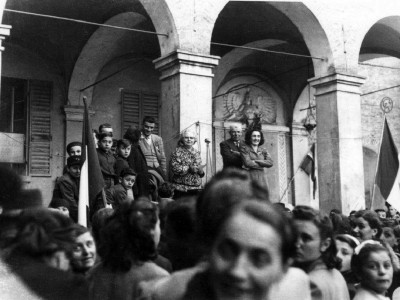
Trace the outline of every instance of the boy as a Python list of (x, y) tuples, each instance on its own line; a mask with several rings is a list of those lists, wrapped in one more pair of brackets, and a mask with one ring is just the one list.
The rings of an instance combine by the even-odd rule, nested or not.
[(128, 201), (134, 201), (132, 189), (136, 179), (136, 173), (130, 168), (124, 168), (121, 172), (119, 179), (119, 183), (106, 190), (106, 196), (107, 204), (111, 204), (113, 209), (117, 209), (123, 202)]
[(99, 126), (99, 131), (100, 135), (102, 133), (110, 133), (112, 137), (113, 135), (113, 131), (112, 126), (108, 123), (104, 123)]
[(79, 156), (81, 155), (82, 147), (82, 143), (80, 142), (75, 141), (70, 143), (67, 146), (67, 152), (69, 156)]
[(99, 162), (105, 183), (105, 187), (108, 188), (114, 185), (114, 181), (116, 176), (115, 174), (114, 167), (116, 161), (111, 151), (113, 141), (111, 133), (100, 133), (98, 136), (98, 148), (97, 150)]
[(119, 176), (122, 170), (126, 168), (129, 168), (129, 165), (127, 159), (130, 154), (131, 150), (131, 143), (129, 140), (125, 139), (121, 139), (117, 141), (117, 148), (116, 153), (117, 151), (116, 162), (114, 167), (115, 173), (118, 177)]
[(57, 179), (53, 194), (52, 200), (49, 207), (58, 209), (66, 213), (66, 209), (67, 209), (71, 218), (77, 223), (78, 212), (79, 190), (79, 186), (81, 166), (81, 156), (70, 156), (67, 160), (67, 173), (59, 178)]

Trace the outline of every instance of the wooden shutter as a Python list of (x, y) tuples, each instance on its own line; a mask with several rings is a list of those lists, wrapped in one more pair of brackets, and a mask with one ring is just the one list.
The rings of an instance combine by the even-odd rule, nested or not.
[(158, 94), (154, 94), (142, 92), (142, 118), (146, 116), (150, 116), (155, 118), (156, 122), (155, 127), (153, 132), (156, 134), (159, 134), (159, 117), (158, 119), (159, 113), (159, 96)]
[(159, 94), (137, 91), (124, 90), (121, 92), (122, 104), (122, 126), (123, 134), (130, 126), (133, 127), (140, 128), (141, 120), (146, 116), (153, 116), (156, 120), (156, 125), (154, 131), (155, 135), (159, 133)]
[(126, 131), (130, 127), (134, 128), (139, 126), (140, 120), (140, 92), (131, 91), (123, 90), (121, 94), (122, 102), (122, 136)]
[(50, 82), (33, 80), (29, 82), (29, 93), (30, 115), (30, 137), (29, 166), (30, 164), (29, 173), (33, 176), (51, 176), (51, 160), (52, 156), (51, 137), (51, 114), (52, 92), (52, 86)]

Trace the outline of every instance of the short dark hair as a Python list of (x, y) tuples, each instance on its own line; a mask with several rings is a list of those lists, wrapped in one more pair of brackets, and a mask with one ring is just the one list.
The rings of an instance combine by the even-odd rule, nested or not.
[(77, 165), (81, 166), (82, 165), (82, 161), (81, 156), (70, 156), (69, 158), (68, 156), (67, 162), (67, 166), (69, 167)]
[(245, 138), (245, 142), (247, 145), (251, 145), (251, 136), (253, 132), (259, 132), (260, 134), (260, 141), (259, 146), (263, 145), (265, 141), (263, 133), (261, 130), (251, 129), (253, 130), (246, 131)]
[(76, 146), (80, 146), (82, 149), (82, 143), (77, 141), (73, 141), (75, 142), (72, 142), (68, 144), (66, 149), (68, 154), (70, 155), (71, 148)]
[(172, 197), (174, 190), (174, 185), (168, 182), (165, 182), (161, 184), (158, 190), (158, 195), (163, 198), (168, 198)]
[(149, 116), (145, 116), (143, 119), (142, 124), (146, 123), (144, 122), (151, 123), (156, 123), (156, 121), (154, 117)]
[(132, 145), (130, 144), (132, 144), (130, 140), (123, 138), (125, 139), (122, 139), (118, 140), (116, 146), (118, 150), (121, 146), (122, 146), (126, 148), (127, 147)]
[(105, 128), (111, 128), (112, 130), (112, 128), (111, 124), (107, 123), (103, 123), (105, 124), (101, 124), (99, 127), (99, 133), (101, 133), (102, 129)]
[(110, 133), (98, 133), (97, 136), (98, 141), (102, 141), (105, 137), (111, 137), (112, 139), (113, 135)]
[(367, 221), (370, 227), (377, 230), (377, 233), (375, 237), (377, 239), (381, 236), (382, 232), (382, 225), (380, 220), (376, 212), (369, 210), (360, 210), (355, 213), (355, 218), (362, 218)]
[(124, 177), (129, 175), (136, 176), (138, 175), (134, 172), (134, 170), (130, 168), (126, 168), (122, 169), (122, 170), (119, 175), (121, 178), (125, 178)]
[(333, 233), (333, 226), (331, 220), (327, 215), (323, 214), (316, 210), (308, 206), (303, 205), (299, 205), (294, 208), (292, 212), (293, 220), (310, 221), (318, 228), (321, 240), (321, 241), (330, 238), (331, 242), (330, 245), (325, 252), (321, 253), (322, 255), (322, 259), (328, 268), (329, 269), (335, 268), (339, 268), (340, 264), (340, 260), (336, 256), (336, 245), (334, 241)]

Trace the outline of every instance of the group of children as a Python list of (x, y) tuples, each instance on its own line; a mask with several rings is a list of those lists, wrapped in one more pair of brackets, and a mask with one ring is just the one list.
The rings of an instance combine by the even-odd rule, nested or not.
[[(135, 184), (138, 175), (132, 166), (129, 165), (128, 161), (132, 148), (132, 141), (124, 138), (116, 141), (113, 138), (113, 130), (110, 124), (101, 124), (98, 132), (93, 133), (96, 143), (99, 162), (105, 185), (104, 192), (98, 196), (100, 205), (95, 205), (96, 208), (101, 208), (103, 203), (107, 203), (106, 206), (111, 207), (115, 209), (125, 201), (131, 201), (140, 195), (140, 192)], [(79, 142), (72, 142), (67, 145), (68, 160), (62, 176), (57, 179), (50, 207), (56, 208), (68, 214), (73, 220), (77, 221), (77, 211), (79, 196), (79, 180), (80, 176), (82, 144)], [(171, 195), (172, 187), (169, 183), (164, 183), (163, 190), (168, 189)]]

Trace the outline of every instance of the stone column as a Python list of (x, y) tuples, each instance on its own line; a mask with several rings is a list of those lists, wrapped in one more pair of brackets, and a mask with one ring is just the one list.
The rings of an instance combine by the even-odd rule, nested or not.
[[(205, 139), (212, 141), (212, 89), (213, 69), (218, 63), (220, 57), (193, 53), (179, 50), (160, 58), (154, 60), (155, 68), (161, 72), (161, 97), (160, 120), (161, 135), (164, 141), (167, 160), (169, 160), (171, 153), (175, 150), (180, 132), (188, 128), (196, 131), (198, 135), (198, 143), (194, 146), (201, 151), (203, 165), (206, 163), (207, 153), (207, 149)], [(210, 154), (212, 154), (213, 145), (209, 143)], [(210, 177), (211, 166), (208, 167), (208, 173)], [(213, 161), (212, 157), (208, 157), (208, 161)]]
[[(2, 51), (6, 50), (5, 49), (2, 45), (2, 41), (6, 38), (5, 37), (10, 35), (10, 31), (12, 27), (9, 25), (0, 24), (0, 74), (1, 76), (2, 64)], [(0, 91), (1, 89), (1, 81), (0, 83)]]
[(316, 90), (317, 140), (317, 156), (320, 211), (328, 212), (334, 208), (341, 209), (343, 214), (348, 215), (351, 210), (357, 210), (365, 207), (363, 159), (362, 142), (360, 86), (364, 83), (365, 78), (353, 75), (336, 73), (321, 77), (309, 79), (311, 84)]

